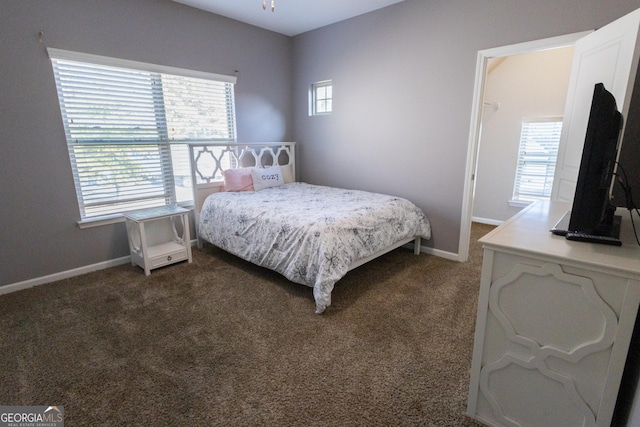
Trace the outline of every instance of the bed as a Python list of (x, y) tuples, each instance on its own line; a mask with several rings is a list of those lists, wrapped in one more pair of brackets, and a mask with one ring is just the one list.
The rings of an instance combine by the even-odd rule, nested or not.
[(349, 271), (385, 253), (412, 242), (415, 255), (420, 254), (421, 238), (429, 239), (431, 232), (429, 222), (422, 210), (404, 198), (362, 191), (314, 185), (295, 181), (295, 143), (226, 144), (190, 144), (191, 176), (193, 184), (198, 245), (207, 242), (248, 261), (278, 272), (291, 281), (312, 287), (317, 313), (322, 313), (331, 303), (331, 293), (336, 282)]

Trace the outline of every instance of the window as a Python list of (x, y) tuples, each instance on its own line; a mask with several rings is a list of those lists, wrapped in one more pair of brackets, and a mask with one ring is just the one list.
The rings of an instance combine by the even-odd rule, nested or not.
[(192, 195), (187, 141), (235, 141), (234, 77), (178, 69), (58, 50), (49, 48), (55, 79), (82, 221), (109, 216), (134, 209), (191, 201)]
[(330, 114), (332, 111), (332, 81), (329, 80), (312, 84), (310, 94), (311, 105), (310, 112), (311, 115), (319, 115)]
[(550, 198), (552, 188), (559, 143), (562, 129), (562, 118), (555, 117), (529, 120), (524, 120), (522, 124), (517, 168), (515, 180), (513, 199), (517, 201), (532, 201)]

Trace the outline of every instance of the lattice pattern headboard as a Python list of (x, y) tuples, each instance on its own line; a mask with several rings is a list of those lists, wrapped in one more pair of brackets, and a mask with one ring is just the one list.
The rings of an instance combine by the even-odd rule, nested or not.
[(198, 223), (200, 210), (207, 196), (211, 194), (222, 190), (223, 179), (222, 172), (227, 169), (256, 166), (261, 167), (266, 167), (274, 165), (291, 165), (293, 176), (296, 177), (295, 168), (295, 142), (268, 142), (264, 143), (189, 143), (189, 150), (191, 165), (191, 175), (193, 187), (196, 227)]

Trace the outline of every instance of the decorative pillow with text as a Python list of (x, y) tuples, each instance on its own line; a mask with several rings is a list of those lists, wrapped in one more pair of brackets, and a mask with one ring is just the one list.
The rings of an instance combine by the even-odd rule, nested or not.
[(270, 167), (264, 168), (259, 168), (255, 167), (251, 169), (251, 174), (253, 181), (253, 186), (255, 191), (259, 191), (263, 189), (271, 187), (280, 186), (284, 184), (284, 180), (283, 176), (282, 171), (279, 165), (275, 165)]

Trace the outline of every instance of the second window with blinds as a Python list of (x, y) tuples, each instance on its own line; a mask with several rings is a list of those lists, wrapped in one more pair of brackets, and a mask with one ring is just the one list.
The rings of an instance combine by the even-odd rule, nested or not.
[(519, 149), (513, 196), (510, 205), (524, 205), (537, 200), (548, 200), (551, 195), (562, 126), (562, 117), (544, 117), (546, 118), (524, 119), (522, 123)]

